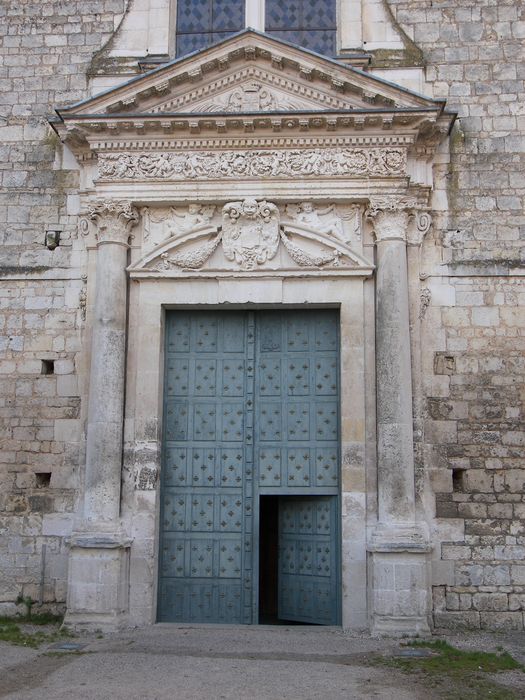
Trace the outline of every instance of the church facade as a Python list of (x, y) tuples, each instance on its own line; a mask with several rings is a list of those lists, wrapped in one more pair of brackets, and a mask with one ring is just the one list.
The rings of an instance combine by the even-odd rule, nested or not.
[(106, 629), (166, 622), (260, 624), (281, 621), (334, 625), (386, 634), (420, 634), (438, 628), (523, 629), (525, 604), (525, 511), (523, 453), (523, 124), (518, 95), (523, 93), (523, 19), (516, 4), (348, 0), (287, 3), (253, 0), (226, 3), (207, 0), (86, 1), (6, 6), (3, 73), (5, 88), (0, 129), (5, 147), (2, 300), (3, 467), (0, 503), (0, 607), (13, 612), (20, 596), (65, 611), (69, 626)]

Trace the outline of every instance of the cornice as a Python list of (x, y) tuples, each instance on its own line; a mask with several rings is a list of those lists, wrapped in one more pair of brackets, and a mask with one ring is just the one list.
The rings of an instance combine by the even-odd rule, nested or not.
[(380, 110), (360, 111), (356, 110), (343, 112), (298, 112), (227, 114), (222, 113), (158, 115), (145, 114), (141, 115), (124, 114), (114, 115), (86, 115), (69, 119), (64, 123), (53, 123), (54, 127), (64, 141), (74, 143), (106, 144), (109, 148), (111, 142), (125, 143), (133, 140), (140, 142), (159, 140), (166, 144), (190, 137), (206, 140), (218, 136), (223, 140), (228, 134), (233, 138), (246, 138), (246, 134), (258, 134), (260, 138), (268, 138), (269, 133), (283, 138), (296, 133), (298, 138), (304, 138), (306, 134), (329, 138), (335, 133), (358, 139), (372, 139), (386, 143), (400, 142), (417, 144), (424, 150), (429, 146), (433, 149), (448, 131), (448, 120), (439, 120), (430, 110)]
[(223, 136), (195, 138), (159, 138), (119, 140), (96, 138), (90, 137), (89, 142), (91, 148), (98, 153), (105, 152), (115, 153), (140, 151), (183, 152), (190, 150), (206, 151), (211, 150), (242, 150), (252, 148), (337, 148), (356, 147), (360, 148), (377, 147), (391, 147), (410, 148), (414, 142), (414, 136), (410, 134), (399, 135), (398, 134), (381, 134), (347, 135), (336, 136), (320, 135), (316, 136), (276, 134), (271, 136), (248, 136), (244, 134), (237, 136)]

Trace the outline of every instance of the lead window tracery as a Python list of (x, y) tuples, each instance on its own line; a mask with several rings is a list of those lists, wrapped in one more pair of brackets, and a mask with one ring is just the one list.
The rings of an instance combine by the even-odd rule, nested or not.
[[(337, 21), (336, 0), (293, 0), (286, 2), (279, 0), (177, 0), (176, 21), (176, 56), (180, 57), (192, 52), (206, 47), (243, 29), (256, 13), (263, 17), (264, 31), (275, 37), (328, 56), (336, 56)], [(257, 6), (254, 14), (254, 2)]]

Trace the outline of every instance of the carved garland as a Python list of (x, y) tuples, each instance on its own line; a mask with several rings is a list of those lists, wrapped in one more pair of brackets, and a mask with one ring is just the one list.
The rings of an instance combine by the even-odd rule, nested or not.
[[(252, 198), (247, 198), (243, 200), (228, 203), (222, 207), (222, 226), (203, 244), (192, 250), (172, 253), (165, 252), (160, 255), (160, 261), (153, 261), (152, 268), (163, 272), (174, 267), (192, 270), (200, 268), (211, 256), (222, 241), (224, 255), (227, 259), (236, 262), (242, 270), (253, 270), (276, 256), (280, 240), (295, 263), (301, 267), (322, 267), (328, 265), (339, 266), (344, 255), (335, 247), (330, 247), (328, 251), (315, 254), (305, 250), (292, 241), (288, 232), (280, 224), (278, 206), (265, 200), (259, 201)], [(315, 209), (308, 201), (299, 206), (298, 216), (317, 217), (318, 225), (322, 226)], [(336, 219), (331, 217), (329, 226), (330, 232)], [(196, 211), (186, 216), (199, 217), (200, 213)]]
[(341, 253), (334, 249), (327, 253), (319, 255), (313, 255), (308, 253), (296, 245), (287, 237), (281, 228), (280, 237), (291, 258), (301, 267), (321, 267), (330, 264), (337, 266), (340, 264)]
[(406, 169), (406, 151), (400, 148), (381, 148), (359, 149), (344, 148), (340, 149), (272, 150), (180, 153), (104, 154), (99, 157), (99, 177), (103, 180), (153, 180), (221, 179), (228, 178), (253, 177), (261, 178), (286, 177), (369, 175), (383, 176), (404, 173)]
[(160, 271), (169, 269), (173, 267), (177, 267), (185, 269), (199, 269), (213, 253), (221, 241), (222, 237), (220, 231), (218, 235), (195, 250), (186, 253), (182, 252), (171, 255), (164, 253), (160, 256), (162, 260), (155, 268)]

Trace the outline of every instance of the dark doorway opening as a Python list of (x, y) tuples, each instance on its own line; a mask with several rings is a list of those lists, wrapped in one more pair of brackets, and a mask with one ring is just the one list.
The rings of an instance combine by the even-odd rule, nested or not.
[(260, 496), (259, 543), (259, 624), (279, 624), (278, 613), (278, 496)]

